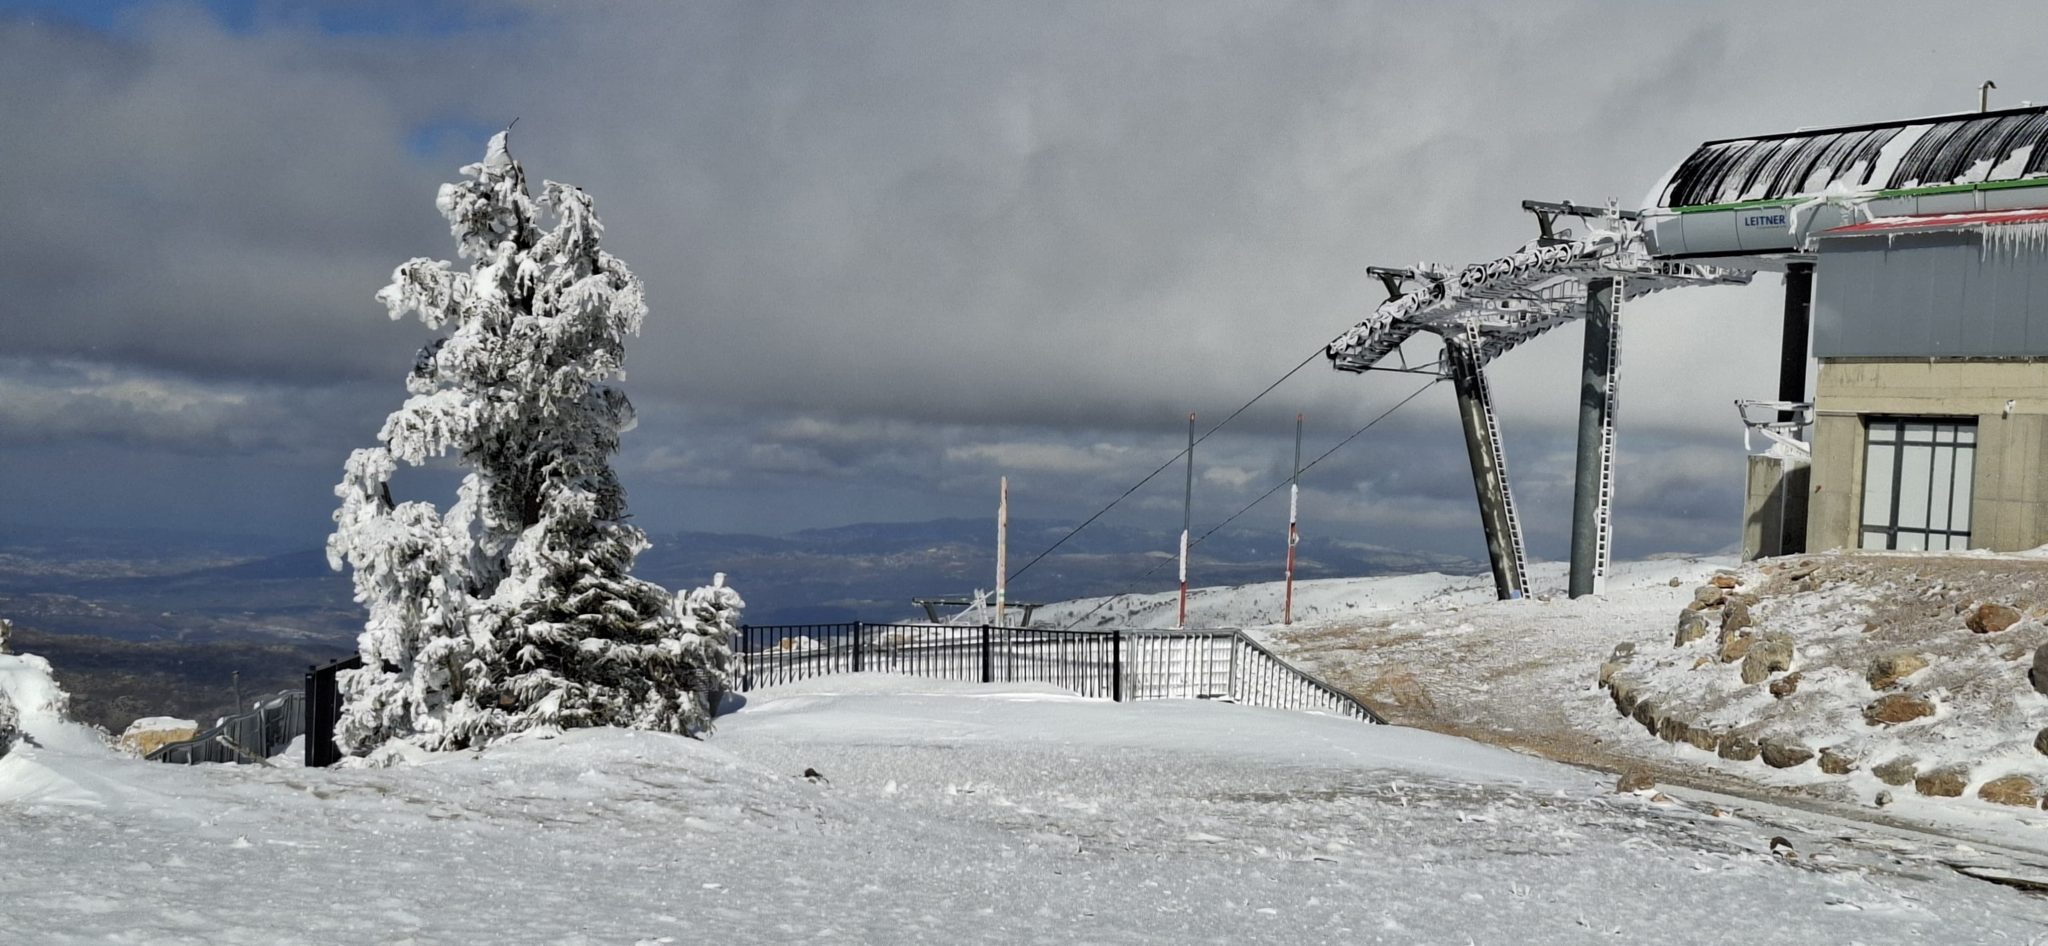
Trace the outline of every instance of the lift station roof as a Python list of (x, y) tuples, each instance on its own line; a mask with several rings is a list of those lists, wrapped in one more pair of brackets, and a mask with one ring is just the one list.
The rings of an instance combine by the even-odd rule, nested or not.
[(2048, 106), (2031, 107), (1819, 129), (1703, 143), (1659, 183), (1646, 200), (1644, 227), (1647, 247), (1655, 258), (1750, 257), (1770, 269), (1769, 258), (1806, 253), (1806, 235), (1879, 217), (1978, 213), (2048, 207)]

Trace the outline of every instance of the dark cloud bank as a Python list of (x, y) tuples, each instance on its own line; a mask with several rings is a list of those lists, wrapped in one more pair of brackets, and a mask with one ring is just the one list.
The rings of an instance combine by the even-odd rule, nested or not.
[[(1365, 265), (1491, 257), (1530, 235), (1520, 198), (1634, 201), (1661, 172), (1704, 138), (1972, 107), (1977, 81), (2048, 95), (2048, 77), (2024, 34), (1901, 35), (1894, 25), (1922, 9), (1734, 4), (529, 4), (337, 23), (338, 9), (254, 6), (225, 19), (200, 6), (135, 4), (94, 25), (0, 9), (0, 207), (0, 482), (15, 522), (208, 527), (318, 539), (341, 461), (402, 397), (401, 377), (426, 331), (387, 321), (371, 296), (406, 257), (452, 255), (432, 194), (505, 121), (532, 176), (576, 182), (596, 195), (611, 249), (645, 278), (654, 312), (628, 364), (643, 422), (621, 462), (637, 516), (652, 528), (771, 532), (860, 521), (990, 514), (998, 474), (1032, 517), (1079, 519), (1180, 448), (1186, 411), (1217, 419), (1367, 312), (1381, 297)], [(1626, 317), (1619, 541), (1624, 555), (1723, 548), (1736, 539), (1742, 451), (1729, 399), (1774, 391), (1777, 285), (1646, 299)], [(1312, 473), (1305, 506), (1314, 530), (1374, 544), (1479, 554), (1479, 538), (1448, 391), (1436, 390)], [(1339, 376), (1317, 361), (1203, 449), (1197, 529), (1221, 519), (1285, 474), (1294, 412), (1308, 412), (1312, 456), (1411, 390), (1416, 379)], [(1537, 553), (1564, 552), (1578, 333), (1566, 329), (1509, 356), (1496, 369), (1514, 471)], [(1165, 477), (1121, 514), (1143, 524), (1178, 520), (1178, 477)], [(2028, 5), (1973, 10), (1974, 23), (2021, 22)]]

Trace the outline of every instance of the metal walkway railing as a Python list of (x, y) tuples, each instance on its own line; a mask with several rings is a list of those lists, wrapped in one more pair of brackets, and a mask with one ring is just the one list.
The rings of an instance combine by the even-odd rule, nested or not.
[(184, 764), (211, 762), (225, 763), (266, 760), (286, 748), (292, 740), (306, 732), (307, 704), (303, 692), (286, 691), (256, 704), (250, 711), (226, 717), (191, 740), (164, 744), (145, 755), (148, 760)]
[(1087, 697), (1122, 701), (1144, 699), (1216, 699), (1269, 708), (1327, 713), (1382, 724), (1386, 720), (1352, 695), (1283, 661), (1240, 630), (1047, 630), (1017, 627), (848, 623), (744, 627), (734, 644), (740, 691), (847, 672), (879, 672), (982, 682), (1036, 682), (1065, 687)]

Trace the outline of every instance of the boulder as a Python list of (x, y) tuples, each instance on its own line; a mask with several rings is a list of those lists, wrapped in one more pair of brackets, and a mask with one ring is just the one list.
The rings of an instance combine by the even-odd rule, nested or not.
[(1722, 663), (1730, 663), (1743, 659), (1754, 642), (1754, 637), (1748, 629), (1734, 632), (1723, 632), (1719, 639), (1719, 656)]
[(1732, 589), (1738, 586), (1739, 582), (1733, 575), (1725, 574), (1716, 574), (1709, 579), (1709, 584), (1713, 587), (1720, 589)]
[(1768, 632), (1757, 637), (1744, 654), (1741, 670), (1741, 678), (1744, 684), (1755, 684), (1767, 679), (1774, 672), (1789, 670), (1794, 656), (1793, 642), (1789, 635), (1779, 632)]
[(169, 717), (148, 717), (134, 720), (118, 739), (117, 746), (122, 750), (142, 757), (166, 744), (191, 740), (197, 737), (199, 730), (196, 721)]
[(1657, 734), (1659, 726), (1660, 717), (1657, 713), (1654, 701), (1647, 699), (1641, 699), (1636, 702), (1631, 716), (1635, 721), (1644, 726), (1653, 735)]
[(1756, 626), (1748, 604), (1738, 600), (1728, 604), (1722, 614), (1721, 629), (1724, 636), (1730, 633)]
[(1618, 713), (1625, 717), (1631, 717), (1639, 701), (1635, 686), (1630, 681), (1616, 677), (1610, 682), (1609, 689)]
[(1986, 603), (1978, 606), (1965, 620), (1966, 627), (1975, 634), (2002, 633), (2023, 618), (2019, 611), (2009, 606), (1992, 603)]
[(1858, 767), (1858, 760), (1854, 755), (1839, 747), (1824, 747), (1818, 755), (1818, 765), (1822, 772), (1833, 775), (1847, 775)]
[(1720, 758), (1736, 761), (1749, 761), (1758, 758), (1761, 749), (1754, 739), (1729, 732), (1721, 738), (1717, 751)]
[(1680, 647), (1705, 637), (1709, 630), (1709, 624), (1703, 613), (1688, 608), (1680, 612), (1673, 641), (1673, 647)]
[(1866, 673), (1866, 679), (1872, 689), (1881, 691), (1889, 688), (1902, 679), (1928, 666), (1927, 659), (1907, 651), (1883, 655), (1873, 660)]
[(1919, 774), (1913, 780), (1915, 791), (1922, 795), (1934, 797), (1961, 797), (1968, 782), (1968, 769), (1960, 766), (1947, 766)]
[(1631, 770), (1622, 774), (1616, 785), (1616, 792), (1627, 793), (1655, 788), (1656, 782), (1653, 776), (1642, 770)]
[(1892, 792), (1887, 789), (1878, 791), (1874, 800), (1875, 805), (1880, 808), (1887, 807), (1892, 804), (1894, 800)]
[(2048, 644), (2044, 644), (2035, 651), (2031, 669), (2029, 673), (2029, 680), (2033, 688), (2041, 694), (2048, 695)]
[(1873, 775), (1886, 784), (1894, 786), (1901, 786), (1913, 782), (1918, 775), (1917, 760), (1911, 757), (1899, 757), (1878, 765), (1871, 770)]
[(1598, 673), (1598, 684), (1603, 687), (1610, 686), (1615, 674), (1626, 667), (1626, 663), (1614, 661), (1606, 661), (1601, 664)]
[(1704, 610), (1721, 606), (1727, 597), (1725, 591), (1712, 585), (1706, 585), (1696, 589), (1693, 603), (1689, 606), (1695, 610)]
[(2044, 755), (2048, 755), (2048, 728), (2044, 728), (2037, 733), (2033, 743), (2035, 750)]
[(1976, 793), (1980, 799), (1996, 804), (2030, 808), (2036, 807), (2041, 801), (2040, 787), (2029, 777), (2018, 775), (2012, 775), (1985, 782)]
[(1767, 737), (1759, 742), (1760, 754), (1765, 763), (1774, 768), (1784, 769), (1799, 766), (1815, 758), (1814, 751), (1794, 739), (1783, 737)]
[(1696, 748), (1709, 753), (1715, 753), (1725, 735), (1705, 727), (1696, 725), (1688, 728), (1685, 737), (1685, 741)]
[(1615, 646), (1608, 660), (1616, 662), (1625, 662), (1634, 656), (1637, 648), (1634, 642), (1623, 641)]
[(1867, 725), (1894, 725), (1933, 715), (1935, 711), (1934, 703), (1916, 694), (1902, 693), (1884, 695), (1864, 707), (1863, 715)]
[(1802, 678), (1802, 672), (1792, 672), (1772, 682), (1768, 688), (1771, 695), (1777, 699), (1782, 699), (1795, 693)]

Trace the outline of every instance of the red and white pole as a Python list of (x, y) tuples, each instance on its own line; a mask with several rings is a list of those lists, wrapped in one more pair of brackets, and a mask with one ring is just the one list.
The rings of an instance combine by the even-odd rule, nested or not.
[(1298, 413), (1293, 471), (1290, 483), (1290, 492), (1285, 584), (1285, 596), (1283, 610), (1283, 625), (1291, 625), (1293, 589), (1296, 557), (1296, 547), (1298, 543), (1298, 509), (1300, 462), (1303, 419), (1303, 414)]
[(1179, 560), (1179, 612), (1176, 628), (1185, 628), (1186, 622), (1188, 587), (1188, 566), (1191, 525), (1192, 469), (1195, 440), (1194, 430), (1196, 415), (1192, 411), (1188, 416), (1188, 445), (1186, 453), (1186, 486), (1184, 494), (1184, 526), (1180, 537)]

